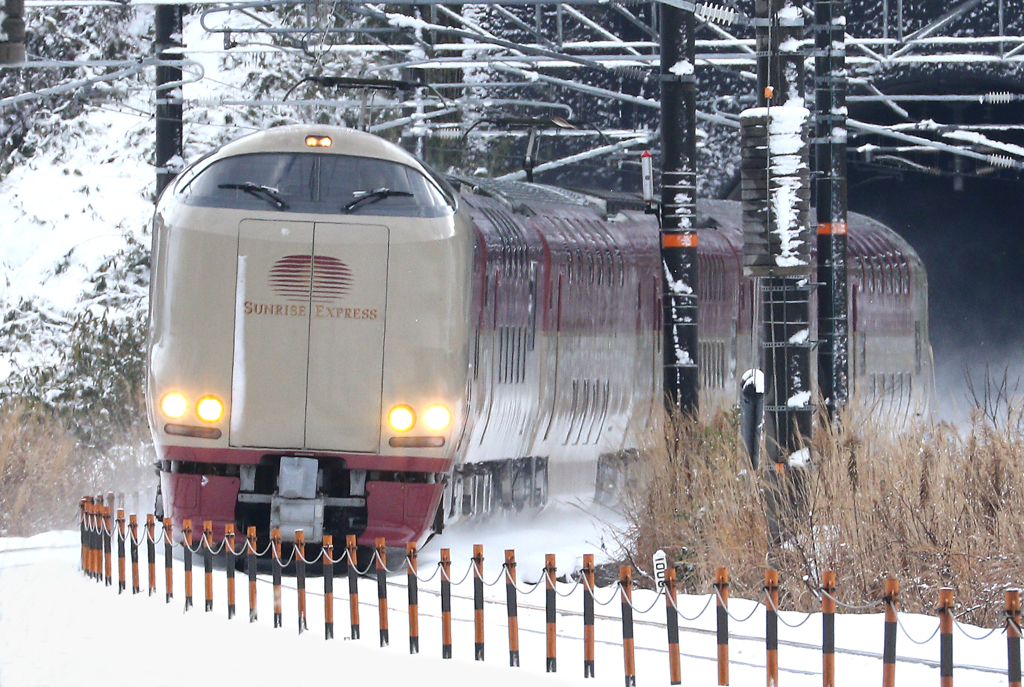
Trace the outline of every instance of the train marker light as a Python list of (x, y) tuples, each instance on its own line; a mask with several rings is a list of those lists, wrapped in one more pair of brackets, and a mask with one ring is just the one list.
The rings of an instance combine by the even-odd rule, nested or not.
[(305, 144), (309, 147), (330, 147), (332, 144), (332, 138), (325, 136), (307, 136), (305, 139)]
[(449, 424), (451, 420), (451, 413), (447, 408), (441, 405), (435, 405), (428, 408), (424, 414), (424, 422), (429, 429), (437, 431), (445, 429)]
[(198, 403), (196, 408), (196, 412), (200, 419), (207, 422), (215, 422), (221, 418), (223, 413), (223, 405), (218, 399), (208, 396), (201, 399)]
[(391, 409), (388, 416), (389, 423), (394, 430), (400, 432), (409, 431), (415, 424), (415, 415), (413, 411), (410, 407), (404, 405), (400, 405)]
[(180, 418), (187, 412), (187, 401), (183, 395), (179, 393), (173, 392), (164, 396), (160, 404), (161, 409), (164, 414), (171, 418)]

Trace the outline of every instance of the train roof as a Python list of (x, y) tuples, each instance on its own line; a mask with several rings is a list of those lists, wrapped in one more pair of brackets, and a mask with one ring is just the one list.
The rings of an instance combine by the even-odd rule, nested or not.
[[(245, 154), (276, 152), (335, 154), (382, 159), (407, 165), (428, 174), (418, 159), (400, 147), (372, 134), (337, 126), (300, 124), (276, 127), (245, 136), (223, 146), (209, 157), (208, 161)], [(305, 141), (309, 136), (330, 138), (330, 145), (310, 147)]]

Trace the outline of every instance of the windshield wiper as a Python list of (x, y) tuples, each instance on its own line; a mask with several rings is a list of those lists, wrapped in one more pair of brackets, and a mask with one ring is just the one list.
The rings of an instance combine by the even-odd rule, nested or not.
[(289, 204), (278, 195), (278, 189), (272, 188), (264, 185), (260, 185), (249, 182), (243, 183), (231, 183), (219, 184), (218, 188), (241, 190), (254, 196), (269, 201), (279, 209), (283, 210), (289, 208)]
[(352, 194), (358, 196), (341, 209), (346, 212), (350, 212), (363, 203), (374, 203), (388, 197), (403, 196), (411, 197), (413, 194), (406, 191), (398, 191), (384, 187), (371, 191), (356, 191)]

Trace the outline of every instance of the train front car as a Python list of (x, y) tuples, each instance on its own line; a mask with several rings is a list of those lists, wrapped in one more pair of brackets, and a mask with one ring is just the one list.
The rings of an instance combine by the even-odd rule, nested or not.
[(365, 544), (384, 536), (390, 546), (419, 539), (433, 519), (466, 415), (469, 324), (473, 231), (453, 192), (412, 156), (375, 136), (333, 127), (289, 126), (251, 135), (226, 146), (185, 170), (161, 197), (155, 215), (148, 388), (150, 421), (158, 455), (164, 511), (179, 531), (183, 519), (214, 521), (214, 538), (220, 540), (226, 523), (256, 527), (261, 539), (277, 527), (287, 541), (300, 528), (308, 541), (354, 534)]

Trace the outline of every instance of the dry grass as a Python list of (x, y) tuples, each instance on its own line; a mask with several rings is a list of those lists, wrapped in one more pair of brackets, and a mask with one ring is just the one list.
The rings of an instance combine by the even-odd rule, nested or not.
[[(920, 423), (896, 428), (873, 412), (846, 415), (841, 426), (819, 430), (813, 444), (816, 468), (779, 480), (769, 471), (753, 472), (741, 447), (735, 415), (720, 413), (709, 422), (677, 424), (670, 432), (650, 432), (642, 473), (628, 495), (625, 510), (629, 526), (622, 539), (629, 556), (645, 570), (655, 549), (663, 548), (675, 559), (684, 590), (705, 593), (711, 586), (716, 566), (728, 566), (734, 595), (760, 599), (766, 566), (779, 569), (785, 607), (812, 611), (819, 606), (814, 594), (822, 571), (832, 569), (838, 574), (838, 597), (849, 604), (862, 604), (880, 599), (886, 577), (896, 577), (901, 584), (900, 608), (931, 613), (941, 586), (953, 586), (963, 620), (991, 624), (1000, 617), (1005, 589), (1024, 583), (1020, 562), (1024, 551), (1024, 437), (1013, 422), (995, 424), (980, 412), (968, 427), (959, 428), (945, 423)], [(787, 507), (778, 516), (782, 531), (777, 538), (770, 535), (768, 503), (775, 497)]]
[(81, 495), (109, 490), (134, 491), (147, 475), (144, 458), (148, 456), (148, 433), (143, 426), (128, 430), (117, 447), (101, 451), (82, 442), (58, 419), (47, 413), (24, 406), (0, 407), (0, 536), (27, 536), (49, 530), (75, 526)]

